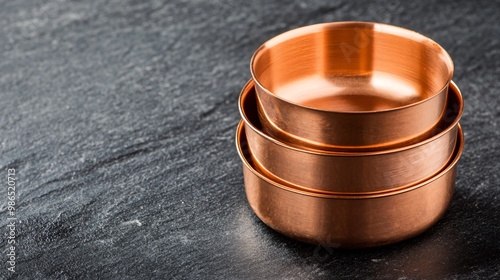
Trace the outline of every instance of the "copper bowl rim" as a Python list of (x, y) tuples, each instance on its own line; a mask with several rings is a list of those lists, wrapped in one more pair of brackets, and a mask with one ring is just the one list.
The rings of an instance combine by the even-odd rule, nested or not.
[[(311, 110), (331, 113), (354, 114), (373, 114), (401, 110), (418, 105), (434, 98), (448, 86), (454, 74), (454, 64), (452, 59), (448, 52), (443, 47), (433, 40), (426, 36), (415, 31), (398, 26), (374, 22), (354, 21), (343, 21), (341, 22), (334, 22), (320, 23), (301, 27), (290, 30), (273, 37), (262, 44), (253, 54), (250, 61), (250, 70), (252, 77), (256, 84), (268, 94), (282, 101), (293, 105)], [(445, 56), (444, 60), (447, 65), (449, 70), (447, 82), (437, 91), (430, 96), (421, 100), (402, 106), (380, 110), (366, 111), (349, 111), (327, 110), (301, 105), (283, 98), (273, 93), (259, 82), (253, 68), (257, 56), (259, 52), (266, 48), (267, 44), (276, 44), (299, 35), (311, 33), (322, 29), (326, 27), (331, 28), (342, 26), (351, 27), (368, 26), (375, 26), (378, 28), (377, 32), (400, 36), (418, 42), (430, 44), (437, 46), (441, 54)]]
[(440, 178), (453, 169), (458, 162), (462, 154), (464, 146), (464, 138), (463, 131), (459, 123), (458, 125), (458, 131), (457, 142), (453, 153), (453, 157), (446, 166), (433, 176), (423, 181), (405, 188), (385, 192), (370, 194), (365, 194), (361, 193), (357, 194), (331, 194), (319, 193), (298, 189), (275, 181), (267, 177), (255, 169), (248, 161), (243, 152), (241, 145), (241, 140), (242, 130), (244, 130), (244, 120), (240, 120), (236, 132), (235, 140), (238, 153), (244, 165), (255, 175), (276, 187), (301, 195), (330, 199), (365, 199), (385, 197), (399, 194), (417, 189), (426, 185)]
[(462, 115), (464, 107), (462, 94), (457, 85), (452, 81), (450, 81), (450, 88), (448, 91), (454, 90), (458, 98), (459, 109), (456, 117), (452, 123), (439, 133), (419, 142), (409, 145), (401, 147), (376, 151), (367, 151), (363, 152), (351, 151), (342, 151), (320, 150), (307, 147), (301, 147), (292, 146), (270, 136), (254, 126), (247, 116), (243, 107), (243, 98), (245, 94), (251, 87), (255, 87), (253, 79), (250, 79), (241, 90), (238, 102), (239, 111), (245, 123), (252, 128), (252, 130), (268, 140), (273, 142), (278, 145), (288, 149), (316, 155), (333, 156), (365, 156), (387, 154), (411, 149), (425, 144), (441, 137), (457, 125)]

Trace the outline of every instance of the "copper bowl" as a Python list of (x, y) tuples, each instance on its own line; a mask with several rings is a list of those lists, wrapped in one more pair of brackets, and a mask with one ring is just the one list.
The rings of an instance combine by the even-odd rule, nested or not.
[(251, 159), (248, 143), (245, 135), (246, 127), (242, 120), (238, 127), (236, 137), (237, 148), (243, 163), (243, 172), (247, 198), (253, 210), (260, 219), (270, 227), (288, 236), (305, 242), (338, 247), (368, 247), (394, 243), (415, 236), (431, 226), (440, 218), (447, 208), (451, 199), (455, 180), (456, 166), (463, 149), (463, 135), (460, 125), (457, 132), (458, 140), (452, 158), (446, 167), (433, 177), (423, 182), (400, 190), (372, 195), (329, 195), (305, 191), (274, 181), (255, 169), (255, 164)]
[(418, 33), (398, 27), (383, 24), (364, 22), (338, 22), (307, 26), (286, 32), (271, 39), (258, 48), (251, 60), (250, 66), (258, 97), (261, 121), (266, 124), (265, 128), (273, 137), (318, 149), (342, 151), (365, 151), (399, 147), (414, 143), (426, 138), (441, 118), (446, 101), (446, 95), (453, 73), (453, 63), (448, 53), (434, 41)]
[(280, 141), (265, 133), (256, 112), (256, 97), (254, 84), (251, 79), (245, 86), (240, 95), (239, 103), (240, 113), (244, 121), (248, 143), (257, 169), (273, 179), (305, 190), (332, 194), (337, 193), (373, 193), (404, 188), (428, 178), (440, 171), (448, 162), (455, 147), (458, 123), (463, 110), (463, 99), (457, 86), (452, 82), (450, 87), (447, 107), (439, 125), (433, 131), (431, 137), (417, 143), (400, 148), (371, 152), (338, 152), (317, 150), (289, 145), (288, 143)]

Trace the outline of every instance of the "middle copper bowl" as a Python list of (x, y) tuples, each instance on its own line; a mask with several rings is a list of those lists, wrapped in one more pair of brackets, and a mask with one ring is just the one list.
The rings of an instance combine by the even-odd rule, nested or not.
[(463, 110), (463, 102), (461, 94), (457, 86), (451, 81), (449, 89), (446, 108), (439, 124), (432, 132), (431, 137), (417, 143), (400, 148), (371, 152), (337, 152), (300, 148), (280, 141), (272, 137), (265, 132), (257, 114), (257, 102), (254, 82), (250, 80), (245, 86), (241, 93), (239, 103), (240, 112), (245, 123), (245, 129), (249, 147), (257, 169), (274, 180), (292, 185), (296, 188), (316, 192), (338, 194), (375, 193), (401, 189), (426, 179), (440, 171), (448, 162), (454, 150), (456, 141), (458, 123)]

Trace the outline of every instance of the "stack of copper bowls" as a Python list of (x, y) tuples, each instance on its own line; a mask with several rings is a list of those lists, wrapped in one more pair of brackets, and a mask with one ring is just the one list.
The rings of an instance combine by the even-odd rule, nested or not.
[(455, 179), (457, 162), (462, 152), (464, 141), (459, 121), (463, 108), (463, 100), (459, 89), (451, 80), (453, 73), (453, 63), (447, 52), (431, 39), (412, 31), (384, 24), (363, 22), (338, 22), (308, 26), (289, 31), (270, 39), (256, 51), (251, 60), (252, 79), (244, 87), (238, 100), (242, 120), (237, 128), (236, 143), (242, 160), (246, 194), (252, 209), (265, 224), (290, 237), (306, 242), (338, 247), (369, 247), (393, 243), (415, 236), (431, 226), (443, 215), (451, 200)]

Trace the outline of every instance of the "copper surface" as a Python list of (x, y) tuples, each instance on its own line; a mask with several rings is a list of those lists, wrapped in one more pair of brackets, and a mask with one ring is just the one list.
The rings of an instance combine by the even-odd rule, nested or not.
[(438, 172), (446, 165), (452, 154), (455, 146), (457, 131), (457, 126), (463, 110), (463, 102), (461, 94), (457, 86), (451, 81), (447, 106), (440, 123), (432, 132), (429, 138), (418, 143), (400, 148), (373, 152), (338, 152), (309, 149), (290, 145), (274, 138), (264, 132), (256, 111), (256, 97), (254, 84), (251, 79), (245, 86), (240, 95), (239, 105), (241, 115), (245, 122), (246, 136), (257, 169), (273, 179), (305, 190), (326, 193), (369, 193), (382, 192), (406, 187), (428, 178)]
[(265, 129), (276, 138), (320, 149), (349, 151), (353, 150), (364, 151), (398, 147), (417, 142), (427, 137), (441, 117), (446, 101), (446, 92), (453, 73), (453, 63), (447, 52), (431, 39), (412, 31), (389, 25), (365, 22), (338, 22), (308, 26), (289, 31), (270, 39), (257, 50), (251, 60), (251, 72), (256, 84), (261, 120), (266, 124)]
[(238, 126), (236, 140), (238, 151), (243, 162), (243, 172), (247, 198), (253, 210), (260, 219), (270, 227), (288, 236), (305, 242), (338, 247), (369, 247), (393, 243), (415, 236), (431, 226), (440, 218), (447, 208), (451, 199), (455, 180), (456, 164), (463, 150), (463, 133), (458, 125), (458, 141), (452, 158), (447, 167), (433, 177), (421, 183), (397, 191), (374, 195), (327, 195), (303, 191), (274, 181), (257, 171), (251, 158), (245, 135), (246, 129), (242, 120)]

